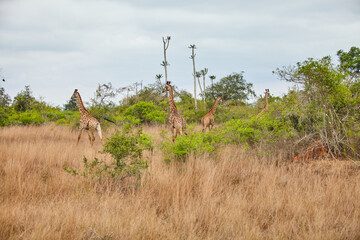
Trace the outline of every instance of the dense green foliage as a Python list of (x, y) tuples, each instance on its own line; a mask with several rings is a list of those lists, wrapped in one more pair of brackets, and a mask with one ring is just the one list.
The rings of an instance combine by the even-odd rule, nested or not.
[(147, 102), (143, 101), (140, 101), (133, 105), (128, 107), (124, 112), (123, 114), (123, 118), (131, 122), (132, 123), (137, 125), (143, 123), (147, 124), (154, 123), (161, 123), (161, 124), (165, 123), (165, 118), (167, 114), (163, 109), (165, 108), (161, 106), (165, 106), (165, 102), (161, 102), (160, 105), (156, 105), (151, 101)]
[[(353, 74), (356, 69), (356, 60), (353, 67), (349, 67), (349, 61), (340, 60), (340, 66), (333, 65), (330, 57), (325, 57), (319, 60), (309, 59), (298, 63), (294, 67), (278, 69), (276, 73), (284, 80), (298, 84), (300, 90), (296, 92), (292, 92), (283, 100), (288, 102), (293, 110), (287, 112), (292, 121), (294, 128), (303, 136), (315, 136), (312, 138), (319, 138), (329, 146), (330, 152), (334, 155), (339, 156), (350, 155), (354, 156), (358, 154), (357, 146), (359, 125), (359, 78), (354, 75), (349, 79), (347, 74)], [(344, 57), (345, 52), (341, 52), (340, 56)], [(345, 71), (347, 68), (350, 72)], [(358, 54), (360, 57), (360, 50)]]
[(337, 53), (338, 58), (339, 56), (340, 63), (340, 67), (341, 69), (344, 73), (359, 77), (360, 71), (360, 49), (356, 47), (352, 47), (349, 51), (350, 52), (344, 52), (343, 50), (339, 50)]
[(10, 96), (9, 95), (5, 93), (5, 89), (2, 86), (0, 89), (0, 106), (1, 108), (8, 107), (10, 106), (11, 100)]

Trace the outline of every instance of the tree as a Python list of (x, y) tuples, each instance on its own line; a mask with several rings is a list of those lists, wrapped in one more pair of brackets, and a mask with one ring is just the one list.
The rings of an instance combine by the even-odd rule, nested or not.
[(192, 49), (192, 55), (191, 53), (190, 59), (192, 59), (193, 65), (193, 69), (194, 85), (194, 97), (195, 107), (195, 111), (197, 111), (197, 105), (196, 88), (196, 72), (195, 63), (195, 59), (196, 53), (195, 55), (194, 51), (196, 48), (195, 44), (193, 44), (188, 47)]
[(235, 100), (244, 101), (249, 99), (249, 96), (256, 96), (254, 90), (252, 89), (253, 85), (251, 83), (247, 83), (243, 76), (243, 72), (239, 73), (235, 73), (231, 74), (226, 77), (222, 78), (219, 82), (214, 84), (213, 87), (206, 88), (205, 94), (208, 99), (215, 99), (219, 95), (224, 100)]
[[(204, 92), (206, 88), (205, 85), (205, 76), (207, 75), (208, 71), (207, 67), (206, 69), (205, 67), (204, 69), (200, 71), (200, 72), (203, 77), (203, 86)], [(203, 93), (204, 99), (203, 99), (205, 103), (205, 96)]]
[(160, 74), (158, 74), (157, 76), (156, 74), (156, 79), (157, 81), (155, 83), (151, 84), (149, 84), (149, 87), (154, 89), (154, 90), (156, 94), (161, 95), (162, 93), (163, 87), (163, 83), (162, 85), (161, 78), (164, 77)]
[(320, 138), (329, 148), (329, 151), (336, 156), (341, 156), (351, 153), (356, 153), (357, 146), (352, 144), (353, 140), (349, 136), (356, 136), (355, 132), (357, 132), (359, 118), (358, 109), (357, 88), (353, 88), (352, 84), (358, 84), (346, 81), (347, 74), (342, 66), (334, 66), (329, 55), (321, 59), (317, 60), (310, 58), (291, 67), (285, 67), (282, 69), (277, 69), (276, 74), (282, 79), (300, 85), (299, 98), (292, 107), (292, 112), (291, 117), (296, 120), (297, 130), (302, 130), (305, 137), (302, 139), (313, 137), (312, 141)]
[(203, 94), (203, 90), (200, 82), (201, 73), (200, 72), (196, 72), (196, 74), (195, 74), (198, 81), (199, 86), (200, 90), (200, 94), (202, 95)]
[(214, 75), (210, 75), (209, 77), (211, 80), (211, 87), (213, 87), (213, 82), (216, 78), (216, 76)]
[(181, 105), (187, 105), (191, 104), (192, 100), (192, 96), (191, 93), (190, 93), (185, 90), (183, 90), (179, 91), (176, 95), (180, 98), (180, 100)]
[(337, 53), (338, 58), (339, 56), (340, 65), (340, 69), (345, 72), (348, 73), (349, 73), (354, 77), (359, 77), (360, 75), (360, 49), (356, 47), (350, 47), (352, 48), (348, 51), (350, 52), (344, 52), (343, 50), (339, 50)]
[(77, 111), (78, 109), (77, 103), (77, 99), (75, 98), (70, 98), (66, 104), (64, 104), (64, 110), (69, 111)]
[(157, 80), (161, 82), (161, 78), (164, 76), (161, 74), (157, 74), (155, 77)]
[(140, 92), (142, 89), (142, 81), (138, 82), (135, 82), (133, 85), (133, 86), (135, 90), (135, 93), (137, 96), (138, 92), (138, 86), (140, 86)]
[(5, 90), (2, 86), (0, 89), (0, 107), (8, 107), (10, 105), (11, 101), (11, 99), (9, 95), (5, 93)]
[[(163, 88), (163, 85), (161, 81), (161, 78), (156, 77), (156, 81), (153, 83), (146, 86), (136, 95), (132, 96), (128, 99), (128, 103), (131, 105), (137, 103), (141, 101), (151, 101), (155, 103), (157, 105), (159, 104), (166, 99), (166, 98), (162, 92)], [(161, 73), (158, 76), (160, 75), (162, 77)]]
[(91, 101), (94, 106), (101, 107), (105, 105), (110, 103), (110, 99), (113, 98), (114, 98), (122, 91), (121, 89), (117, 89), (112, 86), (111, 82), (108, 82), (110, 83), (100, 85), (99, 83), (98, 86), (98, 87), (95, 93), (95, 97), (91, 99)]
[(24, 90), (17, 94), (14, 99), (13, 106), (16, 111), (20, 111), (23, 112), (31, 109), (33, 105), (36, 101), (32, 94), (30, 87), (31, 86), (25, 86), (25, 90)]
[[(165, 37), (167, 38), (162, 37), (163, 43), (164, 59), (164, 60), (161, 65), (164, 67), (165, 73), (165, 85), (168, 80), (167, 75), (167, 66), (169, 65), (167, 61), (166, 54), (166, 52), (169, 46), (169, 41), (170, 43), (171, 37), (169, 36)], [(166, 94), (167, 96), (167, 93)]]

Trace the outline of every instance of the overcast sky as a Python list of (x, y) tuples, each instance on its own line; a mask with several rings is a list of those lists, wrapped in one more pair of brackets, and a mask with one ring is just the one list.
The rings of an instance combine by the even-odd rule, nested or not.
[(208, 76), (215, 75), (217, 80), (234, 72), (244, 72), (245, 79), (252, 84), (257, 94), (263, 94), (264, 88), (269, 88), (271, 93), (278, 96), (287, 93), (289, 85), (271, 73), (277, 68), (294, 64), (310, 57), (317, 58), (330, 55), (336, 60), (336, 52), (341, 49), (348, 51), (352, 45), (360, 48), (360, 0), (325, 0), (279, 1), (199, 0), (183, 0), (179, 1), (163, 0), (30, 0), (0, 0), (0, 75), (7, 81), (0, 84), (12, 98), (29, 84), (34, 96), (54, 105), (64, 105), (77, 87), (85, 102), (90, 100), (99, 84), (110, 82), (116, 87), (124, 87), (140, 81), (145, 85), (155, 82), (155, 74), (164, 74), (164, 68), (159, 64), (163, 61), (162, 36), (171, 36), (167, 57), (170, 64), (168, 71), (168, 79), (177, 87), (193, 92), (193, 82), (190, 44), (196, 44), (196, 62), (197, 70), (209, 68)]

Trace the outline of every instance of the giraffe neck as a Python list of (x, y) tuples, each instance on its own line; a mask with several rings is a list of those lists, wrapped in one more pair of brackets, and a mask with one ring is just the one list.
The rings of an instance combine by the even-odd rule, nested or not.
[(169, 104), (170, 112), (176, 112), (178, 111), (174, 101), (173, 93), (173, 89), (171, 85), (169, 85), (170, 89), (169, 90)]
[(80, 95), (81, 94), (77, 93), (77, 98), (79, 111), (81, 115), (81, 116), (88, 115), (89, 113), (84, 106)]
[(264, 109), (267, 109), (268, 107), (268, 98), (267, 100), (268, 96), (268, 92), (266, 92), (265, 95), (265, 102)]
[(216, 99), (213, 106), (212, 107), (209, 112), (210, 113), (213, 115), (215, 114), (216, 109), (219, 98), (216, 98)]

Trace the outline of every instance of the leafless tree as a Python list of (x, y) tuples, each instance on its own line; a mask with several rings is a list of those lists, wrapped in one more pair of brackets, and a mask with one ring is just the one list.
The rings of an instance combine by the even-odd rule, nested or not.
[(140, 92), (142, 89), (142, 81), (138, 82), (135, 82), (134, 84), (135, 92), (136, 96), (138, 93), (138, 86), (140, 86)]
[(110, 101), (111, 98), (115, 98), (122, 90), (120, 88), (118, 89), (113, 87), (110, 81), (109, 83), (98, 85), (98, 87), (95, 93), (95, 97), (93, 98), (91, 98), (91, 103), (95, 106), (102, 106)]

